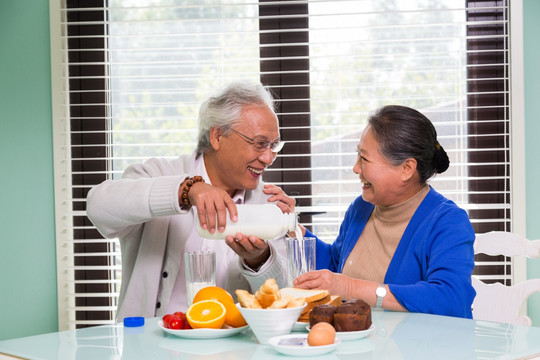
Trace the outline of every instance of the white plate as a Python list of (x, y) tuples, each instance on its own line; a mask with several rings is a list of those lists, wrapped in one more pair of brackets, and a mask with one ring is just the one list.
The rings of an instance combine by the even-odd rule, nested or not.
[(242, 327), (235, 328), (219, 329), (186, 329), (180, 330), (164, 328), (162, 319), (158, 323), (159, 327), (165, 332), (174, 335), (178, 337), (190, 339), (214, 339), (232, 336), (238, 334), (244, 330), (248, 328), (248, 324)]
[[(347, 341), (360, 339), (368, 336), (372, 333), (375, 328), (374, 324), (372, 323), (370, 327), (368, 329), (359, 331), (340, 332), (336, 332), (336, 336), (342, 340)], [(305, 328), (309, 331), (310, 331), (310, 327), (309, 325)]]
[[(306, 323), (307, 324), (310, 324), (306, 322), (302, 322), (298, 321), (292, 326), (294, 327), (290, 330), (293, 331), (298, 332), (302, 332), (306, 331)], [(307, 325), (308, 326), (310, 325)]]
[(286, 335), (283, 335), (270, 338), (269, 343), (275, 350), (283, 354), (295, 356), (314, 356), (328, 353), (332, 351), (340, 344), (341, 340), (336, 337), (334, 344), (319, 346), (309, 346), (307, 343), (307, 334), (290, 334)]

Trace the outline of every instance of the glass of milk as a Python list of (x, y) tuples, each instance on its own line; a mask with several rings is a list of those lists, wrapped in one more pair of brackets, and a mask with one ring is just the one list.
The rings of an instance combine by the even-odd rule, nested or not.
[(194, 297), (199, 290), (205, 287), (216, 285), (215, 279), (216, 269), (216, 253), (213, 251), (195, 251), (193, 252), (187, 252), (184, 254), (185, 258), (186, 294), (187, 298), (187, 306), (189, 307), (192, 303)]

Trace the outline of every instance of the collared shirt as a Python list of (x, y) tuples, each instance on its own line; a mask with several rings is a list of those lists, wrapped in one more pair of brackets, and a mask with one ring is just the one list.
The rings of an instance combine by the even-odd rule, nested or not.
[[(194, 251), (216, 251), (216, 285), (223, 288), (227, 288), (227, 280), (228, 268), (233, 261), (238, 261), (238, 255), (228, 247), (224, 240), (219, 240), (205, 239), (198, 235), (195, 224), (199, 221), (195, 210), (192, 207), (187, 214), (176, 215), (179, 216), (193, 216), (193, 227), (187, 240), (183, 240), (178, 238), (179, 230), (178, 225), (175, 221), (171, 220), (169, 228), (169, 233), (165, 259), (164, 261), (160, 286), (160, 290), (158, 296), (161, 306), (157, 311), (158, 315), (180, 311), (186, 311), (187, 307), (186, 300), (185, 267), (184, 260), (184, 256), (181, 257), (181, 262), (178, 266), (178, 275), (175, 282), (166, 280), (172, 278), (168, 272), (168, 269), (173, 268), (169, 263), (173, 259), (168, 254), (175, 252), (184, 253)], [(206, 183), (211, 184), (202, 156), (199, 156), (195, 164), (196, 173), (203, 177)], [(237, 192), (233, 198), (235, 204), (244, 204), (245, 189)], [(160, 298), (162, 293), (172, 293), (169, 299)], [(170, 286), (173, 286), (172, 292), (170, 292)], [(174, 242), (173, 239), (179, 240)]]

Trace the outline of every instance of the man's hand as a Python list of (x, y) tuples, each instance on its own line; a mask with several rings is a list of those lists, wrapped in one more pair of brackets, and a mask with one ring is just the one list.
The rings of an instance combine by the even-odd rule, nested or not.
[(239, 255), (250, 268), (254, 269), (258, 268), (267, 261), (270, 255), (270, 250), (268, 244), (264, 241), (254, 236), (246, 237), (244, 234), (238, 233), (234, 237), (230, 236), (226, 236), (226, 243), (235, 253)]
[(276, 205), (281, 209), (283, 213), (294, 213), (296, 201), (294, 198), (290, 197), (279, 187), (275, 185), (271, 184), (265, 184), (264, 187), (263, 192), (268, 195), (273, 195), (268, 198), (268, 202), (275, 202), (277, 201)]
[[(197, 213), (200, 224), (203, 229), (208, 230), (211, 234), (215, 233), (216, 226), (221, 233), (225, 230), (227, 219), (227, 211), (228, 209), (231, 221), (236, 222), (238, 218), (238, 212), (235, 204), (227, 192), (209, 184), (201, 182), (197, 182), (191, 186), (188, 196), (190, 203), (197, 208)], [(181, 194), (179, 192), (179, 200)], [(216, 221), (216, 214), (217, 216), (217, 224)]]

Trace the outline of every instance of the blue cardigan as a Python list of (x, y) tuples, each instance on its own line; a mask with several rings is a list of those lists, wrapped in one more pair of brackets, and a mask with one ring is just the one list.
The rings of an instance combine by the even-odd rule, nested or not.
[[(474, 253), (473, 246), (475, 235), (466, 212), (431, 188), (411, 219), (401, 239), (387, 270), (384, 281), (400, 304), (409, 311), (461, 317), (472, 318), (471, 306), (476, 293), (471, 284), (471, 276), (474, 266)], [(342, 272), (344, 264), (355, 245), (374, 207), (359, 196), (349, 207), (340, 228), (338, 236), (334, 243), (329, 244), (317, 239), (316, 252), (316, 261), (317, 269), (328, 269), (334, 272)], [(314, 236), (311, 232), (307, 231), (305, 236)]]

